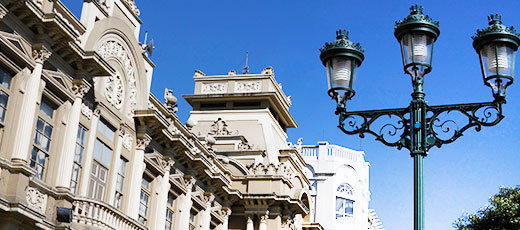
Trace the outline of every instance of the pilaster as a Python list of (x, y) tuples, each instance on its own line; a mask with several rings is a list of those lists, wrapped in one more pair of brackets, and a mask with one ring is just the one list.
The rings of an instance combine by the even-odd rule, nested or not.
[[(119, 170), (120, 166), (120, 160), (121, 154), (124, 138), (128, 131), (124, 124), (120, 124), (120, 126), (118, 130), (118, 134), (115, 140), (115, 148), (114, 148), (112, 161), (115, 162), (111, 165), (114, 165), (114, 170), (111, 170), (109, 179), (110, 178), (117, 178), (117, 174)], [(116, 185), (116, 180), (112, 180), (110, 187), (109, 186), (108, 196), (110, 204), (114, 204)]]
[(175, 162), (166, 156), (160, 159), (163, 172), (164, 170), (164, 175), (160, 178), (159, 185), (157, 189), (157, 196), (155, 209), (150, 209), (151, 213), (150, 213), (152, 217), (150, 225), (150, 229), (163, 229), (166, 223), (165, 215), (167, 208), (168, 195), (170, 188), (170, 169)]
[(205, 192), (203, 197), (206, 207), (202, 212), (204, 212), (201, 214), (201, 218), (199, 218), (199, 224), (200, 230), (210, 230), (211, 214), (211, 205), (215, 197), (214, 196), (211, 192)]
[(174, 225), (174, 229), (179, 230), (189, 230), (189, 223), (190, 213), (192, 205), (192, 190), (196, 180), (193, 176), (189, 175), (185, 175), (183, 179), (186, 187), (186, 193), (179, 196), (179, 202), (176, 208), (175, 218)]
[(136, 140), (136, 149), (134, 153), (133, 159), (131, 159), (130, 176), (130, 181), (129, 189), (130, 187), (129, 196), (129, 200), (128, 200), (131, 205), (127, 205), (127, 212), (130, 217), (136, 219), (138, 218), (139, 208), (140, 196), (142, 176), (145, 169), (144, 156), (144, 151), (150, 142), (151, 141), (151, 137), (145, 134), (143, 136), (139, 136)]
[(76, 144), (77, 134), (81, 113), (83, 98), (90, 88), (87, 82), (81, 79), (73, 79), (73, 85), (72, 89), (75, 96), (74, 101), (70, 110), (65, 132), (63, 143), (62, 151), (58, 158), (59, 163), (59, 167), (57, 169), (57, 175), (56, 188), (59, 190), (69, 191), (70, 187), (75, 151)]
[(81, 172), (81, 176), (79, 190), (79, 196), (87, 196), (89, 179), (93, 160), (93, 156), (96, 137), (96, 132), (100, 117), (100, 112), (99, 108), (94, 109), (93, 113), (90, 114), (91, 110), (84, 104), (82, 110), (86, 112), (83, 113), (90, 115), (90, 128), (88, 134), (86, 146), (88, 146), (85, 153), (84, 158), (83, 167)]
[(29, 154), (29, 147), (33, 138), (32, 134), (33, 128), (33, 122), (35, 118), (36, 107), (40, 92), (40, 81), (43, 68), (43, 63), (51, 56), (51, 52), (42, 45), (34, 46), (32, 54), (35, 64), (34, 68), (26, 83), (23, 92), (21, 90), (22, 96), (22, 100), (20, 106), (22, 113), (18, 116), (19, 121), (14, 123), (17, 123), (16, 131), (16, 135), (13, 139), (13, 143), (14, 147), (11, 156), (13, 162), (25, 163), (28, 162)]

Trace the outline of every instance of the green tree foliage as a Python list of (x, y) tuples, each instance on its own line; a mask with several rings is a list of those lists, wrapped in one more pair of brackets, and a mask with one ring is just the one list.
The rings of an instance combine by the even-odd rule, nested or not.
[(490, 198), (490, 204), (487, 206), (479, 210), (474, 214), (465, 214), (452, 225), (457, 229), (462, 230), (520, 230), (520, 184), (515, 187), (501, 188), (499, 193)]

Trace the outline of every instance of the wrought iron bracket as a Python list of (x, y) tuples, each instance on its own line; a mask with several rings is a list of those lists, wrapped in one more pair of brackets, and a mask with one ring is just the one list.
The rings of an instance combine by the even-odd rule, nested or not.
[[(348, 135), (358, 135), (363, 139), (367, 133), (375, 136), (375, 139), (388, 146), (392, 146), (398, 149), (406, 148), (410, 151), (412, 155), (417, 154), (417, 149), (423, 149), (422, 154), (426, 155), (428, 150), (434, 146), (440, 147), (445, 144), (453, 142), (457, 139), (462, 136), (464, 132), (473, 127), (478, 132), (484, 126), (493, 126), (499, 123), (504, 117), (502, 113), (502, 104), (505, 104), (505, 100), (501, 98), (492, 102), (459, 104), (432, 106), (428, 106), (424, 100), (419, 100), (418, 103), (424, 103), (425, 116), (422, 122), (415, 121), (410, 117), (412, 113), (417, 114), (420, 109), (416, 105), (417, 101), (413, 100), (410, 106), (405, 108), (359, 111), (347, 112), (344, 104), (338, 104), (336, 112), (339, 116), (339, 123), (338, 128)], [(446, 114), (458, 113), (464, 117), (465, 123), (460, 127), (455, 120), (449, 119), (443, 119), (441, 115)], [(393, 118), (394, 122), (376, 125), (375, 123), (385, 117), (391, 119)], [(413, 137), (412, 131), (425, 133), (419, 136)], [(412, 138), (420, 140), (415, 140), (412, 144)]]

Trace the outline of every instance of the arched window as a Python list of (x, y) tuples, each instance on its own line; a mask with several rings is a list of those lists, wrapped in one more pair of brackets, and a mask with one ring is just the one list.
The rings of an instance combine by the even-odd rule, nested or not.
[(336, 219), (340, 219), (350, 217), (354, 216), (353, 215), (353, 210), (354, 202), (352, 199), (353, 194), (353, 190), (352, 186), (347, 183), (342, 183), (344, 184), (339, 185), (336, 192)]

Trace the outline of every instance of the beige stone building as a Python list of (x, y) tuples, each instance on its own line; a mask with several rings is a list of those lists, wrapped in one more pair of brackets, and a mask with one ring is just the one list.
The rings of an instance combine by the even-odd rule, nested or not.
[(176, 98), (167, 89), (164, 104), (150, 93), (154, 65), (138, 38), (141, 22), (138, 9), (133, 0), (85, 0), (80, 20), (68, 10), (60, 0), (0, 0), (0, 229), (169, 229), (184, 230), (235, 229), (252, 230), (283, 229), (321, 229), (319, 224), (309, 222), (308, 180), (303, 174), (303, 159), (294, 148), (288, 147), (286, 129), (298, 126), (289, 112), (290, 101), (276, 82), (271, 68), (266, 68), (261, 74), (213, 76), (206, 76), (197, 70), (195, 74), (195, 93), (184, 97), (195, 108), (186, 127), (176, 117)]
[(176, 100), (171, 90), (165, 90), (164, 104), (150, 93), (154, 65), (146, 50), (146, 44), (139, 43), (140, 25), (139, 10), (133, 0), (85, 0), (80, 19), (69, 11), (60, 0), (0, 0), (0, 230), (35, 229), (207, 230), (283, 230), (324, 229), (311, 218), (309, 179), (305, 175), (305, 163), (300, 149), (288, 143), (286, 129), (298, 127), (289, 110), (291, 102), (275, 79), (273, 69), (268, 67), (258, 74), (237, 75), (234, 71), (218, 76), (207, 76), (199, 70), (194, 72), (195, 89), (193, 94), (183, 96), (194, 109), (185, 125), (178, 120)]

